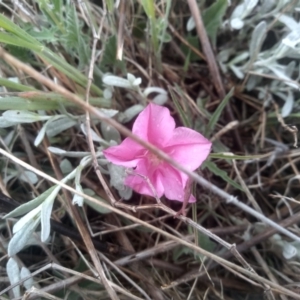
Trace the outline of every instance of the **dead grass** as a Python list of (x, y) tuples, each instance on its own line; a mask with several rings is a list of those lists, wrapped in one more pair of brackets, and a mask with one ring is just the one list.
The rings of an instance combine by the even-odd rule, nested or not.
[[(159, 1), (151, 8), (152, 1), (121, 1), (118, 8), (110, 7), (108, 0), (102, 8), (84, 1), (71, 2), (64, 6), (59, 0), (51, 4), (31, 2), (13, 3), (9, 1), (0, 5), (5, 16), (36, 39), (36, 43), (28, 37), (18, 36), (18, 32), (0, 20), (0, 25), (8, 36), (0, 35), (1, 81), (2, 86), (0, 105), (1, 111), (18, 110), (23, 113), (34, 111), (36, 115), (20, 115), (20, 121), (9, 124), (7, 120), (0, 120), (1, 144), (1, 173), (0, 181), (2, 192), (15, 200), (0, 196), (0, 212), (4, 214), (44, 193), (54, 185), (59, 188), (51, 214), (51, 237), (46, 243), (42, 243), (40, 234), (31, 233), (35, 245), (25, 247), (13, 257), (16, 264), (7, 266), (9, 249), (7, 245), (13, 238), (13, 225), (20, 217), (16, 216), (1, 221), (1, 270), (0, 294), (3, 299), (17, 297), (15, 286), (21, 284), (20, 294), (30, 299), (262, 299), (299, 299), (299, 272), (300, 242), (298, 225), (300, 221), (299, 202), (299, 151), (297, 147), (298, 103), (294, 100), (291, 112), (282, 118), (284, 100), (273, 94), (275, 85), (281, 86), (287, 79), (265, 73), (256, 73), (256, 59), (263, 51), (261, 47), (244, 70), (244, 80), (237, 79), (235, 72), (228, 67), (220, 68), (220, 52), (230, 48), (232, 60), (247, 48), (252, 36), (244, 34), (259, 22), (246, 24), (237, 45), (236, 31), (222, 29), (220, 21), (217, 27), (216, 44), (204, 25), (206, 5), (197, 6), (196, 1), (175, 1), (168, 7), (168, 1)], [(129, 201), (119, 201), (118, 190), (110, 186), (110, 177), (100, 152), (113, 138), (119, 135), (132, 137), (159, 156), (192, 176), (198, 204), (188, 207), (187, 217), (175, 215), (182, 203), (148, 197), (134, 193)], [(149, 86), (162, 88), (168, 92), (167, 106), (179, 125), (189, 126), (203, 133), (214, 142), (213, 151), (205, 167), (197, 173), (188, 172), (150, 144), (144, 142), (131, 134), (132, 119), (138, 112), (139, 106), (155, 99), (157, 92), (144, 97), (143, 91)], [(125, 79), (129, 73), (142, 78), (140, 89), (104, 87), (101, 78), (107, 71)], [(269, 32), (280, 32), (272, 16), (265, 15)], [(279, 9), (278, 16), (291, 12), (296, 1), (289, 1), (286, 6)], [(81, 207), (72, 204), (74, 196), (86, 198), (89, 204)], [(26, 292), (21, 283), (31, 277), (35, 287)], [(196, 27), (190, 33), (186, 29), (186, 24), (192, 13)], [(113, 118), (97, 108), (116, 109), (120, 114)], [(255, 72), (258, 78), (255, 89), (246, 88)], [(223, 20), (229, 20), (236, 2), (224, 12)], [(285, 91), (298, 97), (298, 92), (292, 85), (285, 85)], [(35, 147), (36, 138), (43, 127), (48, 130)], [(60, 123), (51, 119), (47, 129), (45, 116), (61, 119)], [(293, 67), (290, 84), (298, 84)], [(62, 155), (49, 146), (66, 150)], [(26, 267), (31, 273), (20, 273), (21, 267)], [(128, 120), (121, 125), (121, 113)], [(79, 176), (69, 176), (77, 168)], [(105, 93), (112, 93), (112, 98), (104, 97)], [(127, 108), (133, 108), (132, 115), (128, 114)], [(57, 134), (49, 134), (50, 126)], [(100, 140), (92, 137), (95, 132)]]

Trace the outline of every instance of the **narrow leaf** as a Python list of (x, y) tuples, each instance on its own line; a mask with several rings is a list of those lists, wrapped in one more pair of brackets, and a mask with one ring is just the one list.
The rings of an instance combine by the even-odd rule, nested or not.
[(34, 281), (32, 277), (31, 278), (31, 274), (30, 272), (26, 267), (22, 267), (21, 270), (20, 274), (20, 278), (23, 279), (29, 277), (30, 277), (29, 279), (28, 279), (23, 282), (23, 285), (27, 291), (28, 290), (32, 287), (33, 287), (34, 283)]
[(151, 21), (151, 19), (154, 20), (155, 18), (155, 13), (154, 0), (141, 0), (141, 3), (145, 12), (147, 16)]
[[(6, 271), (11, 285), (13, 285), (20, 281), (20, 274), (19, 267), (16, 261), (12, 258), (10, 258), (7, 263), (6, 266)], [(15, 298), (21, 297), (20, 289), (20, 285), (16, 285), (12, 290)]]
[(228, 5), (228, 1), (226, 0), (218, 0), (203, 12), (203, 20), (207, 33), (211, 38), (213, 45), (217, 44), (216, 43), (216, 38), (218, 29), (221, 25), (223, 17), (225, 14)]
[(12, 256), (16, 254), (24, 248), (27, 244), (30, 239), (30, 238), (40, 222), (40, 218), (35, 218), (37, 219), (32, 220), (25, 226), (15, 234), (14, 235), (10, 241), (8, 247), (7, 251), (9, 256)]
[(55, 187), (56, 186), (53, 186), (37, 197), (30, 201), (21, 205), (3, 217), (4, 218), (10, 218), (17, 217), (21, 215), (23, 215), (32, 210), (42, 203), (51, 193)]
[(222, 112), (232, 96), (234, 91), (234, 88), (232, 88), (228, 94), (225, 97), (220, 104), (211, 117), (207, 126), (206, 131), (206, 136), (208, 136), (211, 134), (215, 127), (219, 119)]
[(28, 223), (32, 222), (40, 212), (41, 211), (41, 207), (39, 206), (29, 212), (18, 221), (13, 227), (13, 233), (17, 233), (19, 231), (23, 228), (28, 226)]
[(31, 123), (39, 121), (47, 120), (52, 117), (50, 116), (42, 116), (36, 113), (31, 112), (29, 111), (11, 110), (7, 110), (2, 114), (4, 118), (11, 122), (22, 123)]
[[(5, 78), (0, 78), (0, 85), (13, 90), (15, 91), (19, 91), (23, 92), (28, 91), (35, 91), (36, 89), (32, 87), (18, 83), (17, 83)], [(1, 101), (2, 103), (2, 98)]]
[(60, 188), (58, 185), (48, 197), (42, 204), (41, 209), (41, 240), (42, 242), (46, 242), (50, 234), (51, 225), (50, 224), (50, 220), (53, 204), (58, 192), (59, 192)]
[(252, 35), (249, 48), (250, 55), (250, 59), (254, 59), (260, 51), (261, 47), (266, 36), (267, 23), (264, 21), (263, 21), (256, 25), (256, 26), (252, 33)]
[(225, 181), (234, 187), (242, 191), (243, 191), (242, 187), (229, 177), (226, 172), (218, 168), (216, 164), (214, 162), (210, 161), (205, 161), (203, 165), (201, 166), (206, 167), (212, 172), (212, 173), (220, 177)]

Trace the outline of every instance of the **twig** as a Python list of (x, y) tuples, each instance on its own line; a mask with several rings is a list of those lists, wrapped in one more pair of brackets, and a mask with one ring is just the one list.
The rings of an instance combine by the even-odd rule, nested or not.
[(293, 134), (294, 140), (294, 147), (297, 148), (298, 146), (298, 138), (297, 133), (298, 135), (298, 128), (296, 126), (292, 125), (287, 125), (284, 121), (281, 114), (280, 115), (279, 109), (277, 103), (276, 104), (273, 100), (273, 106), (274, 104), (275, 111), (278, 121), (284, 129), (288, 131)]
[[(157, 203), (156, 207), (159, 208), (184, 222), (185, 224), (189, 225), (217, 242), (232, 252), (232, 253), (241, 264), (244, 268), (254, 273), (256, 272), (253, 269), (244, 259), (238, 252), (236, 248), (235, 244), (230, 244), (226, 242), (222, 239), (189, 218), (185, 216), (185, 215), (182, 211), (187, 203), (187, 201), (186, 197), (184, 200), (186, 203), (183, 203), (183, 205), (179, 212), (176, 212), (162, 203), (157, 195), (156, 191), (153, 185), (149, 179), (149, 178), (140, 174), (136, 173), (134, 174), (144, 179), (152, 191), (153, 194), (157, 202)], [(143, 209), (143, 206), (139, 206), (141, 207), (137, 207), (137, 209)], [(189, 197), (191, 193), (191, 191), (190, 190), (188, 194)], [(191, 186), (191, 183), (187, 183), (190, 184)]]
[(239, 181), (247, 196), (252, 205), (258, 212), (262, 214), (262, 211), (260, 207), (255, 199), (251, 193), (248, 187), (244, 181), (237, 167), (236, 162), (233, 158), (232, 162), (236, 173)]
[[(107, 279), (105, 273), (96, 253), (96, 251), (92, 242), (91, 238), (89, 234), (85, 234), (85, 237), (83, 234), (82, 236), (87, 246), (90, 255), (95, 265), (95, 267), (99, 275), (104, 286), (111, 298), (111, 299), (118, 300), (119, 298), (116, 293), (112, 288)], [(86, 90), (85, 99), (86, 103), (89, 103), (89, 98), (90, 90), (93, 79), (93, 75), (95, 60), (96, 47), (101, 35), (102, 30), (105, 17), (105, 11), (104, 9), (102, 20), (97, 33), (93, 25), (91, 25), (93, 33), (93, 44), (91, 57), (90, 62), (88, 78), (87, 86)], [(96, 155), (92, 139), (92, 136), (90, 128), (90, 114), (87, 110), (86, 115), (86, 126), (88, 142), (93, 160), (94, 167), (100, 181), (107, 192), (108, 195), (113, 198), (113, 197), (101, 173), (98, 168), (97, 158)], [(85, 233), (87, 233), (87, 229), (84, 227)]]
[[(213, 79), (213, 83), (219, 95), (220, 99), (225, 99), (226, 94), (221, 78), (219, 70), (216, 62), (215, 57), (210, 44), (201, 15), (199, 7), (196, 0), (187, 0), (193, 18), (195, 22), (197, 32), (206, 58), (211, 75)], [(226, 106), (226, 112), (230, 121), (234, 121), (234, 117), (229, 103)], [(239, 135), (236, 129), (234, 131), (235, 138), (240, 149), (243, 149), (242, 143)]]
[(100, 258), (104, 261), (111, 266), (112, 269), (116, 270), (117, 274), (118, 273), (126, 280), (130, 283), (131, 283), (133, 287), (139, 291), (144, 297), (145, 299), (150, 300), (152, 300), (151, 299), (143, 289), (135, 282), (130, 278), (114, 263), (109, 260), (104, 254), (100, 253), (99, 254)]
[[(0, 296), (4, 294), (11, 289), (21, 284), (27, 280), (41, 273), (42, 272), (49, 270), (47, 269), (52, 269), (72, 274), (83, 279), (85, 279), (99, 284), (98, 280), (91, 276), (84, 274), (86, 273), (81, 273), (64, 267), (56, 264), (57, 263), (49, 263), (35, 272), (31, 273), (31, 275), (21, 279), (20, 281), (7, 287), (7, 288), (0, 291)], [(142, 299), (133, 295), (124, 289), (112, 282), (109, 283), (119, 292), (127, 296), (131, 299), (142, 300)], [(30, 295), (27, 299), (32, 299)]]
[[(104, 120), (125, 135), (128, 136), (162, 159), (191, 177), (197, 182), (204, 186), (207, 189), (212, 191), (228, 202), (232, 202), (237, 203), (232, 199), (236, 199), (204, 179), (194, 172), (192, 172), (172, 159), (162, 151), (157, 148), (153, 145), (145, 141), (134, 135), (127, 129), (114, 120), (108, 118), (99, 111), (83, 101), (77, 96), (63, 88), (33, 69), (33, 68), (23, 63), (9, 54), (0, 47), (0, 56), (11, 65), (25, 72), (49, 88), (59, 93), (83, 109), (88, 111), (99, 117), (102, 120)], [(77, 191), (42, 172), (34, 169), (34, 172), (63, 187), (81, 196), (99, 204), (95, 199)], [(132, 220), (156, 231), (159, 231), (159, 229), (129, 215), (119, 211), (119, 210), (104, 203), (101, 203), (100, 205), (125, 216), (127, 218)], [(182, 241), (181, 243), (199, 252), (206, 252), (204, 255), (212, 257), (214, 260), (219, 261), (220, 257), (214, 256), (208, 252), (192, 244)], [(29, 170), (31, 167), (15, 157), (10, 155), (1, 149), (0, 148), (0, 153), (6, 156), (24, 166)], [(285, 234), (288, 233), (295, 240), (300, 241), (300, 238), (286, 230), (282, 231), (282, 227), (279, 231)], [(253, 276), (253, 274), (237, 266), (233, 265), (234, 268), (239, 268), (240, 272), (247, 272), (247, 276)], [(173, 236), (161, 230), (161, 234), (173, 239), (177, 239)], [(254, 214), (253, 210), (247, 208), (249, 213)], [(259, 277), (260, 281), (265, 279)], [(270, 286), (274, 286), (271, 282)], [(226, 263), (230, 264), (232, 263), (228, 262)]]
[[(267, 284), (273, 289), (279, 289), (278, 285), (239, 266), (218, 256), (203, 249), (189, 242), (177, 237), (172, 235), (165, 231), (124, 212), (103, 202), (100, 202), (96, 199), (86, 194), (79, 192), (75, 189), (60, 181), (50, 176), (45, 173), (34, 168), (28, 164), (17, 158), (0, 148), (0, 154), (4, 155), (13, 161), (27, 169), (32, 171), (53, 183), (60, 186), (65, 189), (71, 192), (89, 200), (94, 203), (110, 210), (130, 220), (154, 231), (193, 250), (205, 256), (230, 269), (240, 273), (244, 275), (261, 283)], [(282, 287), (280, 287), (282, 293), (284, 293), (293, 297), (296, 299), (300, 299), (300, 295)], [(2, 296), (3, 291), (0, 294)], [(23, 279), (27, 280), (28, 278)]]
[(212, 143), (214, 140), (218, 139), (223, 135), (229, 131), (234, 129), (235, 128), (239, 125), (239, 123), (236, 119), (235, 121), (232, 121), (227, 124), (218, 132), (210, 139)]
[[(255, 257), (257, 261), (261, 266), (271, 281), (278, 283), (276, 278), (275, 277), (271, 272), (267, 264), (261, 256), (260, 252), (258, 251), (256, 247), (251, 247), (251, 251), (252, 253)], [(270, 287), (266, 286), (266, 288), (268, 292), (266, 292), (267, 298), (267, 299), (274, 300), (275, 300), (274, 296), (270, 290)], [(283, 300), (287, 300), (287, 299), (284, 295), (280, 295), (282, 296), (281, 299)]]
[(195, 172), (189, 170), (174, 160), (164, 152), (152, 144), (135, 135), (125, 127), (113, 119), (109, 118), (74, 94), (68, 91), (64, 88), (54, 83), (54, 82), (42, 75), (31, 67), (23, 63), (9, 54), (2, 48), (0, 46), (0, 55), (5, 61), (31, 75), (31, 76), (51, 89), (61, 94), (65, 97), (85, 110), (99, 117), (103, 121), (114, 127), (122, 133), (138, 143), (166, 162), (188, 175), (205, 188), (213, 192), (228, 203), (234, 204), (240, 208), (271, 226), (283, 234), (288, 236), (294, 240), (300, 242), (300, 238), (294, 234), (285, 229), (280, 227), (276, 223), (269, 220), (264, 216), (258, 213), (254, 210), (243, 204), (234, 197), (209, 182)]
[(117, 40), (117, 50), (116, 59), (122, 61), (123, 57), (123, 53), (124, 35), (125, 16), (125, 0), (121, 0), (120, 4), (119, 19), (118, 29)]

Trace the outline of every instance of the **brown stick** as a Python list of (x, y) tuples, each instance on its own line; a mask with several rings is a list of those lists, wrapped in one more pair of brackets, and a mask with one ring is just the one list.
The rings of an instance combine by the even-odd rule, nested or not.
[[(213, 80), (214, 85), (221, 100), (225, 98), (226, 94), (221, 78), (220, 74), (210, 42), (207, 35), (203, 22), (201, 15), (200, 10), (196, 1), (197, 0), (187, 0), (193, 18), (195, 22), (196, 28), (202, 47), (204, 54), (205, 54), (211, 76)], [(231, 109), (229, 102), (226, 106), (226, 114), (230, 121), (234, 121), (234, 116)], [(236, 129), (232, 132), (234, 132), (235, 138), (238, 146), (242, 151), (242, 142), (238, 133)]]

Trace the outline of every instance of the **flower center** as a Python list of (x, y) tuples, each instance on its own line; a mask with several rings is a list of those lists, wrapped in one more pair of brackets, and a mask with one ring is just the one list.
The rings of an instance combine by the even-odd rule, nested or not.
[(157, 156), (153, 153), (152, 153), (149, 151), (147, 155), (147, 157), (151, 165), (151, 166), (156, 167), (162, 163), (162, 160)]

